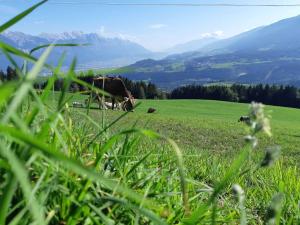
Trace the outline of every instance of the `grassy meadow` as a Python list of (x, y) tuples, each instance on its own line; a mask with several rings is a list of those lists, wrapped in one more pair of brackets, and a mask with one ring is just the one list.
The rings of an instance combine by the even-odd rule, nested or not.
[[(244, 138), (250, 130), (244, 123), (238, 122), (239, 116), (248, 115), (249, 104), (243, 104), (204, 100), (139, 100), (140, 104), (135, 111), (130, 113), (107, 131), (112, 135), (123, 129), (128, 129), (134, 126), (153, 130), (160, 134), (171, 138), (176, 141), (182, 152), (186, 170), (190, 177), (205, 186), (214, 186), (216, 181), (223, 177), (235, 158), (244, 146)], [(234, 181), (246, 188), (246, 203), (249, 211), (253, 215), (258, 214), (250, 219), (252, 224), (263, 224), (265, 214), (261, 212), (266, 209), (272, 198), (272, 193), (283, 192), (286, 198), (286, 206), (295, 217), (291, 216), (289, 220), (282, 222), (292, 224), (299, 220), (299, 210), (297, 203), (300, 199), (298, 192), (300, 188), (299, 178), (300, 122), (299, 118), (300, 110), (281, 107), (268, 106), (264, 109), (271, 119), (272, 137), (268, 137), (264, 135), (259, 135), (259, 145), (254, 151), (250, 168), (262, 160), (267, 146), (281, 146), (281, 156), (278, 162), (271, 168), (254, 173), (249, 177), (242, 177)], [(156, 162), (160, 158), (172, 159), (172, 153), (166, 149), (163, 142), (153, 143), (153, 141), (142, 140), (135, 153), (141, 157), (152, 151), (152, 160)], [(105, 111), (95, 109), (90, 111), (90, 116), (96, 121), (109, 123), (120, 116), (122, 112), (109, 110)], [(221, 197), (221, 204), (233, 204), (230, 199)], [(152, 114), (146, 113), (149, 107), (154, 107), (157, 111)], [(77, 118), (77, 112), (87, 110), (73, 108), (72, 113)], [(77, 100), (83, 97), (73, 96)]]
[[(74, 94), (69, 92), (71, 83), (75, 82), (94, 92), (104, 93), (92, 85), (79, 81), (75, 74), (76, 60), (74, 60), (67, 73), (61, 72), (62, 58), (57, 66), (47, 64), (47, 58), (53, 48), (64, 46), (74, 47), (74, 44), (57, 45), (53, 44), (38, 46), (28, 53), (0, 41), (0, 49), (17, 71), (18, 79), (0, 82), (0, 225), (32, 224), (36, 225), (61, 224), (75, 225), (130, 224), (182, 224), (186, 225), (203, 224), (300, 224), (299, 139), (300, 111), (296, 109), (273, 107), (264, 107), (259, 103), (241, 104), (212, 101), (142, 100), (134, 112), (126, 112), (107, 110), (98, 110), (96, 104), (85, 108), (72, 108), (72, 101), (83, 101), (87, 97), (78, 93)], [(43, 0), (0, 26), (0, 34), (22, 19), (47, 1)], [(53, 73), (42, 92), (34, 90), (34, 85), (45, 68)], [(54, 82), (60, 78), (65, 78), (61, 92), (52, 93)], [(41, 49), (45, 50), (40, 58), (34, 58), (30, 53)], [(247, 124), (237, 122), (241, 115), (250, 115)], [(24, 60), (22, 68), (13, 60), (17, 56)], [(148, 107), (153, 107), (158, 110), (153, 114), (146, 114)], [(271, 117), (272, 137), (270, 134), (269, 113)], [(32, 63), (32, 68), (27, 68), (28, 62)]]
[[(247, 115), (249, 110), (249, 104), (232, 103), (219, 101), (201, 100), (138, 100), (141, 104), (136, 108), (135, 112), (129, 114), (119, 123), (117, 127), (112, 127), (113, 130), (128, 128), (137, 122), (139, 127), (147, 127), (171, 138), (175, 140), (184, 151), (191, 151), (196, 154), (207, 151), (218, 155), (223, 153), (225, 157), (235, 153), (243, 144), (243, 138), (247, 133), (247, 126), (243, 123), (238, 122), (240, 116)], [(260, 150), (269, 145), (280, 145), (282, 148), (282, 157), (293, 164), (299, 166), (300, 136), (300, 110), (284, 107), (268, 106), (264, 109), (271, 118), (272, 134), (272, 138), (268, 138), (262, 135), (260, 139)], [(114, 119), (121, 114), (121, 112), (109, 110), (105, 112), (105, 117), (108, 122)], [(98, 110), (94, 110), (90, 113), (95, 120), (101, 118), (102, 112)], [(151, 115), (146, 113), (149, 107), (155, 108), (157, 111)], [(77, 100), (82, 100), (85, 96), (73, 97)], [(97, 104), (92, 105), (96, 108)], [(81, 109), (73, 109), (81, 111)]]

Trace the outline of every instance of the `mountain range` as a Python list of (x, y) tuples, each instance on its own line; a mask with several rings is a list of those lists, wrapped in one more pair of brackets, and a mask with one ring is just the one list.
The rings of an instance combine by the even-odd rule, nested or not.
[(203, 50), (209, 51), (216, 50), (224, 50), (232, 52), (239, 51), (257, 51), (280, 50), (286, 51), (289, 50), (294, 50), (300, 48), (300, 39), (299, 41), (300, 33), (299, 27), (300, 23), (300, 16), (294, 17), (282, 20), (267, 26), (260, 27), (241, 34), (228, 39), (223, 40), (211, 45), (206, 46)]
[(202, 48), (210, 44), (217, 42), (219, 39), (215, 37), (204, 37), (199, 39), (190, 41), (176, 45), (164, 51), (166, 53), (170, 55), (173, 54), (180, 54), (180, 53), (198, 51)]
[(198, 50), (179, 54), (171, 55), (161, 60), (154, 60), (150, 59), (139, 61), (122, 69), (126, 72), (122, 75), (132, 79), (149, 80), (157, 84), (161, 87), (168, 89), (183, 85), (192, 84), (201, 84), (218, 82), (243, 83), (251, 84), (260, 83), (280, 84), (289, 85), (299, 85), (300, 81), (300, 16), (285, 19), (267, 26), (259, 27), (230, 38), (216, 41), (209, 43)]
[[(146, 49), (140, 45), (131, 41), (119, 38), (109, 38), (103, 37), (95, 33), (86, 34), (81, 32), (67, 32), (59, 34), (51, 34), (43, 33), (39, 35), (31, 35), (20, 32), (7, 32), (0, 35), (0, 40), (24, 51), (28, 52), (35, 47), (41, 45), (53, 43), (63, 44), (64, 43), (87, 44), (87, 46), (71, 47), (58, 47), (53, 50), (48, 60), (49, 63), (56, 65), (64, 52), (66, 52), (64, 66), (68, 66), (76, 55), (78, 63), (78, 68), (81, 69), (100, 68), (105, 67), (118, 67), (130, 64), (142, 59), (152, 57), (156, 58), (156, 54)], [(9, 63), (3, 55), (0, 55), (0, 68), (6, 68)], [(42, 50), (35, 53), (35, 57), (41, 54)]]
[[(285, 19), (269, 25), (256, 28), (227, 39), (220, 39), (208, 37), (175, 46), (162, 53), (156, 53), (148, 50), (139, 44), (119, 38), (111, 38), (103, 37), (95, 33), (86, 34), (81, 32), (67, 32), (59, 34), (50, 34), (30, 35), (19, 32), (7, 32), (0, 35), (1, 40), (27, 52), (36, 46), (51, 43), (65, 43), (88, 44), (88, 46), (72, 47), (59, 47), (54, 49), (49, 58), (48, 62), (55, 65), (63, 53), (66, 52), (65, 61), (65, 66), (69, 65), (74, 57), (78, 57), (78, 69), (86, 69), (106, 67), (119, 67), (113, 71), (118, 75), (122, 75), (134, 80), (146, 80), (154, 82), (160, 87), (168, 89), (189, 84), (202, 84), (219, 82), (252, 84), (261, 83), (296, 85), (300, 86), (300, 28), (300, 16)], [(5, 67), (10, 63), (0, 54), (0, 69)], [(41, 52), (35, 52), (35, 56), (40, 56)]]

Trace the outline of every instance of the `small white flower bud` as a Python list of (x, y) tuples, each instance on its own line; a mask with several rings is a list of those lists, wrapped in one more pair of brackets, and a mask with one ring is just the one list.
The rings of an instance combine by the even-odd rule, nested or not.
[(245, 136), (244, 138), (247, 143), (251, 143), (252, 147), (254, 148), (258, 145), (258, 141), (256, 137), (249, 135)]
[(234, 195), (238, 200), (239, 201), (243, 201), (245, 197), (245, 195), (244, 191), (240, 185), (236, 184), (235, 183), (232, 187), (232, 191)]

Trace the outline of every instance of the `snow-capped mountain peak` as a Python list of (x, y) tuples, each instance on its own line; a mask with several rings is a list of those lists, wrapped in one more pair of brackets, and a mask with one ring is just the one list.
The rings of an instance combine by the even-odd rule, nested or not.
[[(134, 62), (138, 60), (151, 57), (153, 53), (149, 51), (142, 46), (136, 43), (118, 38), (103, 37), (96, 33), (84, 33), (80, 31), (65, 32), (56, 34), (43, 33), (39, 35), (30, 35), (19, 32), (13, 32), (11, 31), (0, 34), (0, 40), (24, 51), (29, 51), (38, 46), (55, 42), (56, 43), (66, 43), (87, 44), (91, 44), (87, 46), (71, 47), (58, 47), (53, 49), (51, 55), (49, 56), (48, 63), (53, 63), (54, 65), (64, 52), (67, 52), (67, 56), (65, 60), (65, 64), (69, 64), (75, 56), (78, 60), (78, 63), (86, 67), (113, 67), (126, 65)], [(0, 54), (0, 67), (6, 67), (9, 63), (3, 59)], [(40, 52), (36, 52), (36, 57), (40, 54), (42, 50)]]
[(71, 32), (54, 33), (41, 33), (39, 36), (46, 39), (50, 41), (63, 40), (78, 39), (84, 36), (85, 34), (81, 31), (73, 31)]

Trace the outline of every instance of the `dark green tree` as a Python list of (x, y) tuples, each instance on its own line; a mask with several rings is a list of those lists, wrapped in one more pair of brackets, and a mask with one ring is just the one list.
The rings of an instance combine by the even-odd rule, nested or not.
[(1, 70), (0, 71), (0, 81), (3, 82), (5, 81), (5, 77), (6, 77), (4, 72)]
[(16, 71), (17, 70), (15, 70), (9, 66), (7, 68), (7, 79), (8, 81), (15, 80), (18, 78)]

